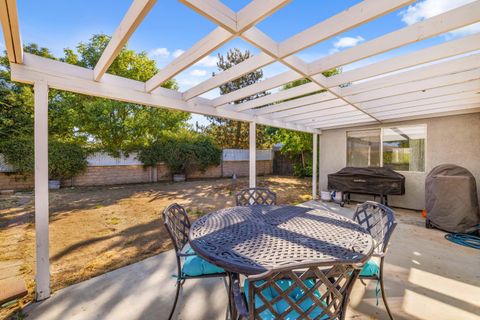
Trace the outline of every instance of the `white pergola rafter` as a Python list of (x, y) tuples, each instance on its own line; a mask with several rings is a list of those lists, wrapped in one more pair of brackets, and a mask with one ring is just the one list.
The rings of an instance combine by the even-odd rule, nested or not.
[[(479, 14), (480, 10), (480, 2), (478, 1), (472, 3), (423, 21), (417, 23), (364, 43), (357, 46), (317, 60), (308, 65), (308, 76), (312, 76), (313, 81), (317, 81), (321, 84), (316, 90), (320, 90), (322, 86), (329, 87), (334, 87), (328, 84), (329, 79), (319, 73), (357, 61), (390, 50), (443, 33), (474, 23), (480, 20)], [(233, 108), (243, 108), (240, 106), (228, 106), (228, 103), (250, 96), (263, 91), (273, 89), (283, 84), (303, 78), (302, 74), (298, 72), (287, 71), (278, 75), (248, 87), (217, 98), (213, 100), (213, 105)], [(478, 49), (477, 38), (473, 38), (462, 41), (459, 45), (460, 48), (466, 43), (473, 43), (465, 49), (457, 49), (462, 53), (468, 52), (471, 47)], [(394, 68), (398, 63), (389, 63), (385, 62), (380, 68), (388, 68), (388, 66), (393, 66), (391, 72), (405, 67)], [(353, 80), (344, 77), (341, 83), (347, 83)], [(433, 51), (427, 52), (423, 54), (428, 57)], [(441, 57), (447, 57), (453, 55), (446, 53)], [(341, 96), (341, 92), (335, 90), (335, 94)], [(435, 61), (435, 57), (431, 55), (431, 61)], [(252, 103), (249, 107), (257, 107)], [(455, 42), (451, 47), (458, 46)], [(421, 64), (411, 62), (411, 65)], [(291, 96), (288, 98), (293, 98), (296, 96)]]
[(0, 19), (4, 36), (5, 44), (6, 49), (8, 58), (11, 63), (23, 63), (23, 47), (20, 34), (19, 27), (16, 0), (0, 0)]
[[(409, 0), (397, 0), (393, 1), (371, 0), (366, 0), (304, 31), (297, 35), (278, 44), (276, 56), (270, 56), (262, 52), (259, 58), (253, 57), (235, 66), (237, 73), (227, 73), (223, 72), (217, 75), (217, 79), (212, 78), (186, 91), (184, 96), (187, 100), (206, 92), (235, 79), (242, 75), (260, 68), (268, 64), (275, 62), (277, 57), (280, 59), (291, 55), (300, 50), (318, 43), (378, 17), (389, 13), (415, 1)], [(246, 31), (245, 35), (247, 42), (254, 37)], [(204, 11), (203, 15), (212, 20), (215, 18), (207, 15)]]

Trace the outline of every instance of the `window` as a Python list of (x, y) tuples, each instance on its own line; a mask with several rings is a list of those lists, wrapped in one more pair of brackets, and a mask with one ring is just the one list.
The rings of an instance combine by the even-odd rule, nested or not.
[(426, 125), (413, 125), (415, 126), (395, 127), (378, 129), (351, 131), (347, 133), (347, 166), (363, 167), (376, 166), (383, 166), (391, 168), (398, 171), (412, 171), (425, 172), (425, 151), (426, 129)]
[(425, 169), (425, 145), (426, 129), (423, 125), (421, 126), (396, 127), (385, 129), (383, 131), (383, 165), (399, 171), (418, 171), (423, 172)]
[(381, 151), (381, 144), (380, 139), (381, 133), (381, 129), (375, 129), (373, 130), (367, 130), (347, 132), (347, 166), (362, 167), (377, 166), (381, 165), (380, 157)]

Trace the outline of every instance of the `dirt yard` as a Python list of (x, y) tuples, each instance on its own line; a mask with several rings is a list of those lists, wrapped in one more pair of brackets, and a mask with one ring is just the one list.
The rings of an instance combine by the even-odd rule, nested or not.
[[(234, 205), (234, 193), (240, 189), (247, 187), (248, 179), (239, 179), (235, 182), (228, 179), (197, 181), (171, 184), (163, 183), (102, 187), (62, 189), (50, 193), (50, 253), (52, 284), (53, 291), (155, 255), (171, 248), (171, 244), (161, 223), (160, 214), (167, 205), (177, 202), (185, 206), (193, 220), (199, 216), (214, 210)], [(20, 272), (28, 286), (31, 295), (20, 304), (24, 304), (33, 298), (35, 241), (34, 226), (34, 205), (32, 192), (23, 192), (0, 198), (0, 264), (18, 264)], [(268, 187), (277, 193), (277, 199), (279, 204), (294, 204), (311, 200), (311, 179), (300, 179), (288, 177), (258, 177), (258, 185)], [(11, 313), (16, 305), (0, 310), (0, 319)]]

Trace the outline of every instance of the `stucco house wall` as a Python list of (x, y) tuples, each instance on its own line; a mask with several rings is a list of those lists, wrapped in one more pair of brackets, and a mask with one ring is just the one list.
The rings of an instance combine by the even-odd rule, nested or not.
[[(424, 184), (426, 176), (431, 169), (440, 164), (450, 163), (465, 167), (475, 176), (477, 183), (477, 190), (480, 200), (480, 113), (441, 117), (409, 121), (387, 123), (380, 125), (324, 130), (320, 137), (320, 186), (322, 190), (327, 190), (327, 174), (335, 172), (346, 166), (346, 139), (347, 131), (374, 128), (418, 124), (425, 124), (427, 128), (425, 172), (399, 172), (406, 176), (406, 194), (402, 196), (389, 196), (389, 204), (393, 206), (420, 210), (424, 208), (425, 198)], [(351, 197), (355, 200), (363, 200), (367, 198), (360, 196)]]

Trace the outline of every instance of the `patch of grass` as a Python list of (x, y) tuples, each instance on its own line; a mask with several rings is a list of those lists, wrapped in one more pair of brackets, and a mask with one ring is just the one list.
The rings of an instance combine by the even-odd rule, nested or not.
[(112, 225), (117, 225), (121, 222), (120, 218), (116, 217), (111, 217), (107, 220), (107, 224)]

